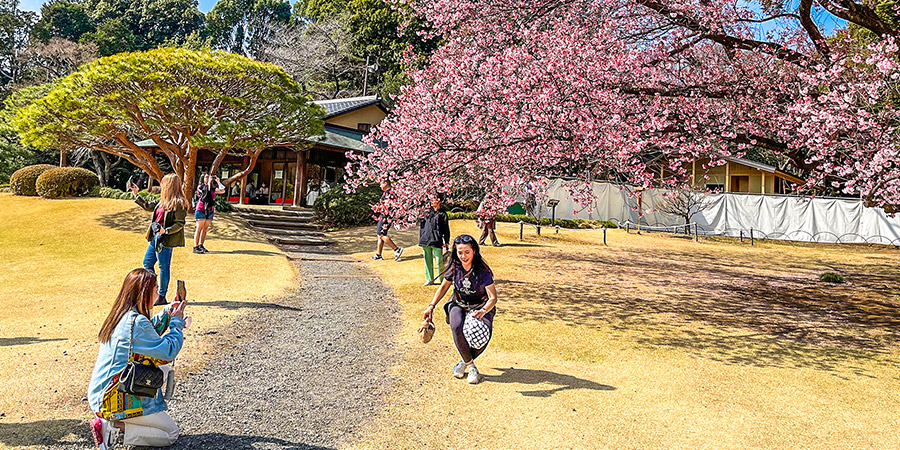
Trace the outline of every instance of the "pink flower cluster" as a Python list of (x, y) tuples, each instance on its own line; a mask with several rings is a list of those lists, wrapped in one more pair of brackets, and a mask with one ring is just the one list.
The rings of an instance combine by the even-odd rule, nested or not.
[[(412, 83), (398, 97), (395, 109), (370, 138), (376, 152), (357, 156), (348, 167), (356, 185), (372, 180), (391, 180), (395, 187), (375, 209), (411, 223), (435, 192), (459, 198), (484, 195), (486, 212), (500, 211), (514, 201), (525, 197), (538, 179), (564, 176), (581, 182), (602, 178), (649, 186), (660, 172), (653, 164), (666, 163), (665, 184), (675, 187), (690, 179), (690, 162), (708, 157), (713, 165), (723, 163), (726, 156), (741, 155), (751, 146), (765, 147), (787, 157), (810, 178), (810, 187), (828, 180), (876, 205), (900, 205), (900, 172), (897, 136), (898, 47), (889, 37), (866, 46), (855, 42), (844, 31), (826, 42), (795, 15), (773, 18), (781, 24), (761, 36), (755, 23), (762, 19), (747, 3), (719, 0), (405, 0), (446, 39), (424, 68), (411, 72)], [(586, 203), (591, 197), (585, 183), (571, 183), (572, 192)]]

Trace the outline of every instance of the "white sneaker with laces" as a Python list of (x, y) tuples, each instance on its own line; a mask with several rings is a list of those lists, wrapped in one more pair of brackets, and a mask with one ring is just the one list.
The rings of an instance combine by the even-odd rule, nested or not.
[(395, 261), (399, 261), (401, 257), (404, 250), (402, 247), (398, 247), (394, 252), (394, 257)]
[(465, 377), (466, 373), (466, 366), (464, 362), (460, 361), (454, 366), (453, 371), (453, 376), (459, 379), (461, 379)]
[(467, 382), (470, 384), (478, 384), (481, 380), (481, 376), (478, 370), (473, 363), (468, 369), (468, 373)]
[(99, 450), (113, 450), (123, 444), (124, 438), (124, 433), (112, 424), (114, 423), (107, 420), (102, 420), (102, 426), (104, 441)]

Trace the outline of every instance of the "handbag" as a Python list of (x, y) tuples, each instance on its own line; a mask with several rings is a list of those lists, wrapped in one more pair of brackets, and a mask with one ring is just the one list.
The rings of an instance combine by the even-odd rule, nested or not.
[(131, 332), (129, 343), (129, 361), (126, 366), (119, 375), (119, 391), (124, 393), (141, 397), (156, 397), (158, 391), (163, 385), (165, 381), (165, 377), (163, 371), (148, 359), (144, 358), (140, 361), (136, 361), (132, 350), (134, 326), (137, 316), (132, 319)]
[(482, 349), (487, 345), (491, 337), (491, 330), (487, 323), (484, 319), (478, 319), (473, 316), (474, 311), (468, 311), (464, 320), (463, 329), (463, 334), (470, 347), (477, 349)]
[(420, 339), (423, 343), (428, 343), (432, 339), (435, 332), (435, 326), (433, 322), (429, 319), (425, 319), (422, 324), (418, 331)]

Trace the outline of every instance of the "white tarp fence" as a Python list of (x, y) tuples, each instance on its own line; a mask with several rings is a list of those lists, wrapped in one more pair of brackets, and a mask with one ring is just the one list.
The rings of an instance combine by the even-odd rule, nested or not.
[[(742, 231), (746, 236), (752, 228), (756, 237), (761, 238), (815, 242), (860, 243), (900, 245), (900, 216), (891, 217), (879, 208), (865, 207), (859, 199), (816, 198), (812, 199), (792, 196), (724, 193), (708, 195), (709, 207), (692, 218), (698, 225), (699, 233), (733, 236), (738, 236)], [(627, 222), (638, 223), (637, 196), (630, 195), (632, 187), (603, 183), (592, 183), (593, 199), (584, 209), (572, 197), (564, 181), (555, 179), (548, 185), (547, 198), (560, 200), (555, 217), (563, 219), (609, 220), (621, 224)], [(651, 226), (669, 226), (684, 225), (682, 218), (656, 211), (654, 206), (664, 199), (662, 190), (648, 189), (642, 193), (643, 224)], [(543, 206), (542, 217), (551, 217), (550, 208)]]

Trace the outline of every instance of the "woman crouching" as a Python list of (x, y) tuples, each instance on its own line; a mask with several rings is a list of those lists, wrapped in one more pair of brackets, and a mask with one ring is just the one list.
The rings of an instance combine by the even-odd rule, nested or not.
[[(467, 377), (468, 384), (476, 384), (481, 380), (481, 376), (474, 363), (474, 359), (483, 353), (492, 334), (493, 320), (496, 311), (497, 295), (491, 270), (481, 255), (477, 241), (471, 235), (461, 235), (454, 240), (450, 262), (444, 274), (444, 280), (424, 313), (426, 319), (431, 319), (435, 307), (452, 285), (455, 289), (451, 299), (443, 306), (451, 329), (455, 345), (462, 359), (453, 369), (453, 375), (457, 378)], [(466, 320), (478, 320), (480, 327), (485, 330), (472, 333), (466, 333), (465, 328), (478, 330), (479, 327), (466, 327)], [(469, 342), (474, 338), (481, 342)]]
[(149, 359), (157, 364), (165, 364), (176, 357), (183, 345), (184, 310), (186, 302), (179, 298), (160, 313), (151, 317), (153, 305), (158, 295), (157, 277), (153, 271), (143, 268), (131, 270), (127, 276), (109, 314), (103, 324), (99, 333), (100, 347), (89, 386), (88, 399), (92, 411), (99, 417), (91, 422), (91, 431), (97, 445), (102, 450), (110, 449), (119, 444), (139, 446), (162, 447), (172, 445), (179, 437), (179, 428), (166, 412), (166, 406), (161, 389), (157, 390), (156, 397), (140, 397), (124, 393), (119, 390), (119, 376), (132, 357), (136, 360)]

